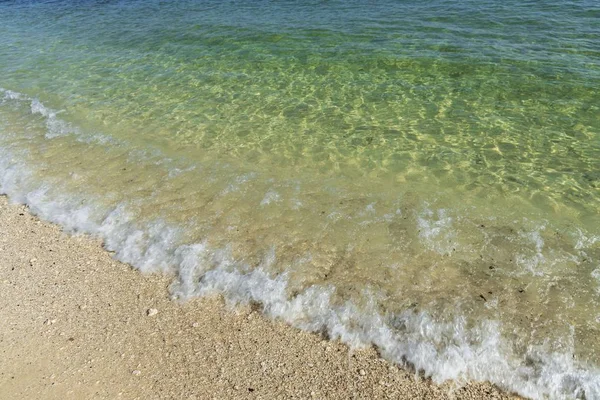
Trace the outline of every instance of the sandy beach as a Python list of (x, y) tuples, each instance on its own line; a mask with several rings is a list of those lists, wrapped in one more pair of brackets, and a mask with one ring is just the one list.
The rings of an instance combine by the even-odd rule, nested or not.
[(57, 226), (40, 221), (23, 206), (10, 204), (5, 196), (0, 196), (0, 339), (0, 399), (212, 399), (253, 398), (257, 399), (310, 398), (328, 399), (371, 398), (439, 399), (448, 398), (479, 399), (512, 398), (490, 384), (472, 384), (461, 386), (451, 382), (440, 386), (382, 360), (374, 349), (352, 350), (345, 345), (268, 320), (249, 307), (232, 309), (219, 298), (205, 298), (181, 303), (171, 300), (168, 293), (169, 277), (142, 274), (113, 259), (99, 241), (87, 236), (66, 234)]

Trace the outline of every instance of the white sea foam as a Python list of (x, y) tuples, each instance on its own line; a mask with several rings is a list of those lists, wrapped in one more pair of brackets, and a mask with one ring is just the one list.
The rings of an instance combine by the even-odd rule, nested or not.
[(281, 197), (280, 194), (273, 190), (269, 190), (265, 195), (260, 204), (262, 206), (268, 205), (274, 202), (279, 202)]
[(256, 178), (256, 173), (247, 173), (236, 177), (233, 181), (228, 184), (226, 188), (222, 190), (221, 195), (225, 195), (236, 192), (240, 190), (244, 187), (250, 182)]
[(592, 277), (597, 281), (598, 285), (596, 288), (596, 291), (599, 295), (600, 293), (600, 266), (597, 267), (599, 268), (594, 269), (591, 274)]
[(15, 100), (20, 100), (26, 98), (26, 96), (17, 92), (0, 88), (0, 93), (4, 94), (4, 99)]
[(63, 120), (56, 117), (61, 111), (55, 111), (45, 107), (43, 104), (36, 99), (31, 99), (31, 110), (32, 114), (38, 114), (44, 116), (46, 119), (46, 128), (47, 126), (46, 138), (50, 139), (61, 136), (72, 134), (77, 134), (79, 133), (78, 129), (72, 126)]
[(115, 139), (106, 135), (97, 133), (93, 134), (82, 135), (80, 130), (69, 123), (56, 116), (64, 111), (58, 111), (47, 107), (36, 98), (32, 98), (24, 94), (0, 88), (0, 94), (3, 94), (1, 104), (7, 100), (14, 100), (29, 103), (30, 111), (32, 115), (40, 115), (45, 118), (46, 129), (45, 138), (50, 139), (70, 135), (74, 135), (78, 141), (86, 143), (96, 143), (101, 144), (118, 143)]
[(589, 236), (584, 233), (581, 229), (577, 229), (577, 239), (576, 237), (577, 242), (575, 246), (575, 249), (581, 250), (582, 249), (592, 247), (595, 243), (600, 242), (600, 237), (598, 236)]
[(455, 233), (453, 227), (453, 218), (449, 216), (446, 210), (442, 209), (434, 211), (427, 208), (417, 216), (417, 221), (419, 229), (419, 236), (422, 242), (427, 248), (440, 254), (447, 254), (452, 251)]
[[(265, 253), (262, 265), (254, 269), (235, 259), (228, 248), (216, 249), (208, 247), (207, 242), (180, 245), (180, 230), (161, 221), (140, 225), (123, 204), (110, 209), (82, 203), (74, 194), (60, 194), (36, 180), (18, 156), (7, 148), (0, 148), (0, 193), (6, 194), (14, 201), (27, 204), (33, 212), (42, 218), (59, 224), (69, 231), (84, 232), (101, 237), (107, 249), (117, 252), (115, 257), (145, 272), (170, 271), (177, 273), (177, 279), (172, 288), (173, 295), (182, 298), (220, 293), (232, 304), (259, 302), (267, 316), (283, 320), (301, 329), (326, 333), (331, 339), (339, 339), (353, 346), (376, 345), (384, 358), (394, 362), (410, 365), (438, 383), (450, 379), (460, 382), (467, 380), (490, 381), (505, 389), (536, 399), (600, 398), (600, 371), (594, 367), (579, 364), (572, 356), (574, 333), (560, 350), (544, 345), (528, 348), (525, 356), (515, 354), (511, 345), (501, 335), (500, 321), (482, 321), (470, 327), (464, 318), (458, 317), (448, 322), (436, 321), (429, 313), (408, 311), (393, 315), (384, 315), (379, 312), (377, 290), (364, 288), (359, 308), (356, 302), (348, 301), (342, 304), (333, 300), (336, 290), (332, 285), (311, 286), (291, 298), (287, 290), (289, 277), (285, 273), (273, 277), (266, 272), (277, 261), (274, 250)], [(445, 215), (431, 213), (422, 217), (423, 240), (431, 240), (432, 247), (440, 235), (445, 236), (452, 220)]]

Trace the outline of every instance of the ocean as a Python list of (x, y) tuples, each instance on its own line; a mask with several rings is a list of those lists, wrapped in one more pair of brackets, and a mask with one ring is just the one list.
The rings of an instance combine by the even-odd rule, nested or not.
[(600, 399), (600, 4), (596, 1), (433, 0), (417, 1), (158, 1), (0, 1), (0, 192), (68, 231), (98, 236), (115, 257), (142, 271), (174, 274), (170, 292), (176, 300), (221, 293), (230, 304), (254, 304), (268, 316), (355, 346), (375, 346), (384, 358), (435, 380), (486, 381), (533, 399)]

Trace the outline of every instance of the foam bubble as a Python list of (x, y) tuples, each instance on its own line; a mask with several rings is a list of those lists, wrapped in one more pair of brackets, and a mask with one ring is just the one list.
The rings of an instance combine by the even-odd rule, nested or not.
[(273, 190), (269, 190), (265, 195), (260, 204), (262, 206), (268, 205), (274, 202), (279, 202), (281, 197), (280, 194)]
[(14, 100), (18, 100), (25, 99), (28, 97), (20, 93), (0, 88), (0, 93), (4, 93), (3, 99)]
[(454, 237), (453, 222), (453, 218), (449, 216), (445, 209), (441, 209), (434, 211), (427, 208), (417, 216), (417, 220), (419, 231), (419, 236), (422, 242), (427, 248), (440, 254), (446, 254), (452, 252)]
[(74, 135), (78, 141), (87, 143), (112, 144), (116, 144), (119, 142), (112, 137), (98, 133), (83, 135), (79, 129), (66, 121), (56, 117), (64, 111), (58, 111), (47, 107), (37, 99), (20, 93), (0, 88), (0, 93), (4, 94), (2, 101), (10, 100), (29, 103), (30, 111), (32, 115), (39, 115), (44, 117), (46, 126), (45, 138), (50, 139), (70, 135)]

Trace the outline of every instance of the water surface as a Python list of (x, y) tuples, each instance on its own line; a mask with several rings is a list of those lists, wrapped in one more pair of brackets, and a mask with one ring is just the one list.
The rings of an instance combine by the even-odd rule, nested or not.
[(172, 3), (157, 1), (17, 1), (0, 3), (0, 191), (67, 229), (98, 234), (118, 258), (143, 271), (171, 271), (177, 275), (171, 293), (180, 298), (219, 292), (234, 302), (258, 302), (269, 316), (355, 344), (375, 344), (389, 361), (408, 364), (437, 381), (448, 379), (487, 380), (532, 398), (600, 398), (600, 7), (594, 1), (490, 1), (361, 2), (355, 1), (233, 2), (189, 0)]

